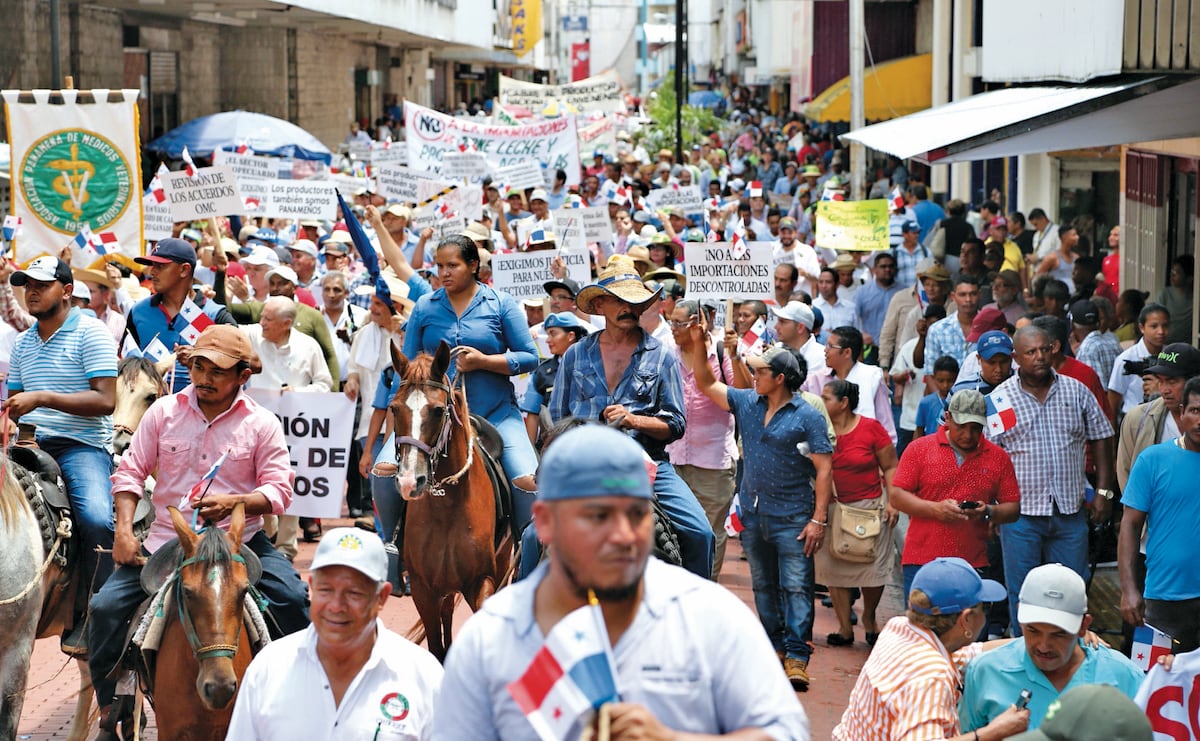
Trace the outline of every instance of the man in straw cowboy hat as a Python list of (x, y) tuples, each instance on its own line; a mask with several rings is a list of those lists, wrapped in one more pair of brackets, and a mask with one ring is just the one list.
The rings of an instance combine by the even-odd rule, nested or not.
[(588, 336), (568, 349), (561, 361), (550, 404), (551, 417), (557, 421), (569, 416), (606, 422), (634, 437), (658, 465), (654, 486), (656, 497), (676, 528), (685, 568), (700, 576), (709, 577), (716, 539), (698, 501), (669, 463), (665, 445), (682, 437), (685, 423), (682, 379), (674, 353), (639, 326), (640, 315), (658, 299), (662, 287), (652, 291), (645, 285), (628, 256), (613, 256), (594, 284), (582, 288), (575, 300), (580, 311), (603, 315), (606, 329)]

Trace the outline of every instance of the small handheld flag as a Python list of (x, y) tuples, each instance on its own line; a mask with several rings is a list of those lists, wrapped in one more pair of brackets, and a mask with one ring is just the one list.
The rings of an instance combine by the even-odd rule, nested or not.
[(180, 510), (186, 505), (193, 505), (198, 500), (202, 500), (218, 474), (221, 467), (227, 458), (228, 452), (224, 452), (204, 475), (189, 491), (180, 504)]
[(763, 185), (761, 181), (751, 181), (748, 186), (748, 197), (754, 198), (755, 197), (763, 198)]
[(739, 339), (738, 346), (739, 354), (744, 357), (750, 355), (758, 355), (763, 351), (764, 345), (763, 337), (766, 332), (766, 323), (764, 318), (759, 317), (749, 330)]
[(179, 338), (190, 345), (194, 345), (203, 331), (214, 322), (191, 298), (187, 298), (180, 310), (179, 315), (187, 322), (186, 326), (179, 331)]
[(737, 535), (745, 529), (741, 517), (740, 501), (736, 495), (732, 501), (724, 526), (726, 533), (732, 537)]
[(115, 234), (111, 232), (104, 232), (99, 234), (93, 234), (90, 243), (90, 251), (98, 255), (103, 256), (119, 251), (120, 247), (119, 242)]
[(1000, 434), (1014, 427), (1017, 422), (1015, 411), (1006, 393), (994, 391), (985, 397), (987, 415), (988, 435), (995, 435)]
[(1158, 658), (1171, 653), (1173, 641), (1172, 637), (1148, 624), (1145, 624), (1134, 628), (1132, 648), (1130, 657), (1137, 666), (1144, 671), (1149, 671), (1157, 662)]
[(21, 217), (9, 214), (4, 217), (3, 226), (3, 240), (10, 243), (15, 237), (21, 226)]
[(92, 252), (96, 251), (92, 247), (92, 242), (94, 238), (89, 226), (85, 224), (81, 224), (80, 230), (72, 241), (70, 245), (86, 252)]
[(185, 165), (185, 171), (189, 177), (194, 177), (197, 173), (197, 168), (186, 146), (184, 146), (182, 152), (182, 159)]
[(746, 231), (744, 222), (740, 216), (734, 228), (731, 241), (733, 258), (740, 259), (746, 255), (749, 249), (746, 240)]

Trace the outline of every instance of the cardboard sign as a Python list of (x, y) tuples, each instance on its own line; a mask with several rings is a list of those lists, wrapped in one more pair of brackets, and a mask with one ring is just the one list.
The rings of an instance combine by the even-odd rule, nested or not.
[(402, 166), (407, 165), (407, 148), (403, 142), (395, 142), (386, 147), (382, 146), (382, 143), (378, 143), (370, 150), (370, 163), (374, 166), (393, 165)]
[(355, 403), (340, 393), (283, 392), (261, 389), (251, 389), (246, 392), (259, 404), (279, 418), (289, 449), (291, 466), (295, 472), (293, 500), (285, 512), (294, 515), (322, 518), (340, 518), (349, 450), (355, 424)]
[(144, 235), (147, 241), (156, 241), (168, 238), (172, 236), (174, 220), (171, 215), (171, 210), (167, 202), (158, 203), (152, 194), (147, 193), (143, 198)]
[(482, 152), (466, 151), (468, 152), (443, 152), (440, 175), (444, 178), (450, 180), (481, 178), (488, 173), (488, 165), (486, 157)]
[(492, 258), (493, 288), (507, 292), (518, 300), (544, 297), (546, 293), (542, 284), (555, 279), (551, 271), (551, 265), (555, 258), (561, 256), (567, 265), (568, 276), (583, 286), (590, 281), (589, 259), (586, 252), (565, 252), (548, 250), (535, 252), (495, 254)]
[(605, 206), (572, 209), (579, 214), (583, 221), (586, 242), (606, 244), (614, 239), (612, 224), (608, 215), (608, 210)]
[(372, 184), (368, 178), (363, 177), (359, 177), (338, 173), (329, 175), (327, 180), (335, 185), (338, 191), (348, 201), (353, 198), (354, 194), (360, 190), (370, 188)]
[(890, 249), (888, 203), (884, 198), (864, 201), (818, 201), (815, 246), (839, 251), (872, 251)]
[(256, 179), (262, 180), (278, 178), (281, 160), (265, 156), (241, 154), (224, 150), (213, 150), (213, 162), (215, 166), (226, 165), (230, 167), (240, 182), (247, 179)]
[(406, 101), (404, 105), (406, 125), (409, 166), (417, 170), (440, 173), (443, 167), (442, 161), (445, 153), (458, 153), (464, 143), (485, 156), (489, 167), (493, 170), (524, 161), (534, 161), (551, 170), (565, 170), (570, 185), (578, 185), (580, 180), (579, 151), (574, 117), (570, 116), (519, 126), (502, 126), (459, 119)]
[(733, 257), (731, 243), (687, 242), (684, 246), (687, 283), (687, 298), (698, 300), (774, 300), (772, 246), (771, 242), (749, 242), (746, 254), (740, 259)]
[(587, 246), (582, 215), (577, 213), (583, 209), (561, 209), (552, 212), (553, 230), (558, 248), (565, 251), (586, 252)]
[(194, 176), (188, 175), (186, 171), (171, 172), (163, 176), (162, 180), (173, 221), (203, 220), (217, 215), (238, 214), (245, 212), (245, 206), (234, 171), (228, 166), (215, 166), (204, 168), (198, 168)]
[(598, 121), (584, 125), (580, 125), (578, 129), (581, 156), (589, 161), (597, 154), (616, 156), (616, 122), (609, 118), (605, 118)]
[(565, 104), (581, 112), (624, 112), (625, 106), (620, 81), (615, 71), (609, 70), (600, 74), (565, 85), (546, 85), (518, 80), (504, 75), (499, 76), (500, 102), (505, 105), (521, 106), (538, 114), (552, 103)]
[(338, 207), (335, 193), (336, 187), (333, 182), (318, 180), (300, 180), (275, 179), (271, 180), (253, 180), (240, 183), (245, 205), (240, 212), (269, 218), (336, 220)]
[(653, 190), (646, 196), (647, 205), (656, 211), (672, 206), (680, 208), (683, 214), (701, 213), (703, 209), (703, 198), (698, 185), (684, 186), (675, 185)]
[(414, 171), (406, 167), (394, 165), (385, 165), (378, 168), (376, 172), (377, 192), (389, 200), (415, 204), (421, 200), (420, 190), (422, 183), (437, 182), (443, 187), (449, 184), (441, 181), (432, 181), (428, 173)]
[[(493, 182), (500, 184), (505, 188), (517, 188), (522, 189), (542, 187), (544, 183), (544, 178), (541, 166), (537, 162), (525, 160), (495, 170), (493, 174)], [(507, 195), (502, 191), (501, 196)]]

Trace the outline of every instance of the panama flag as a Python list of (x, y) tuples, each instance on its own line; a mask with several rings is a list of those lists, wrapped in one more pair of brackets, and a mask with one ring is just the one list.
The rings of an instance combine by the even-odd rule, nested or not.
[(80, 226), (80, 230), (74, 239), (72, 240), (71, 245), (87, 252), (95, 252), (91, 245), (94, 238), (89, 226), (85, 224)]
[(243, 139), (237, 146), (235, 150), (237, 154), (242, 155), (253, 155), (254, 153), (249, 144), (248, 141)]
[(749, 330), (739, 339), (738, 346), (739, 354), (744, 357), (751, 355), (758, 355), (762, 353), (764, 345), (763, 337), (766, 332), (766, 323), (764, 318), (759, 317)]
[(115, 234), (111, 232), (104, 232), (97, 235), (93, 234), (90, 244), (91, 251), (98, 255), (102, 256), (114, 253), (120, 250), (120, 246), (118, 240)]
[(228, 454), (227, 452), (222, 454), (204, 475), (190, 490), (188, 494), (180, 503), (180, 509), (189, 504), (202, 495), (202, 490), (206, 483), (215, 479), (222, 465), (225, 461)]
[(185, 169), (189, 177), (194, 177), (197, 172), (197, 168), (186, 146), (184, 146), (182, 152), (182, 159), (185, 165)]
[(988, 431), (989, 435), (997, 435), (1013, 428), (1017, 422), (1016, 414), (1006, 392), (995, 391), (985, 396)]
[(900, 211), (906, 209), (906, 201), (902, 192), (899, 187), (894, 188), (889, 197), (891, 210)]
[(744, 222), (740, 216), (734, 228), (731, 241), (733, 258), (738, 259), (742, 259), (747, 253), (749, 248), (746, 239), (746, 231)]
[(761, 181), (751, 181), (748, 186), (748, 197), (763, 197), (763, 185)]
[(1134, 628), (1131, 658), (1138, 667), (1144, 671), (1148, 671), (1156, 664), (1159, 657), (1170, 654), (1174, 640), (1168, 635), (1148, 624)]
[(187, 321), (187, 326), (179, 331), (180, 339), (191, 345), (195, 344), (204, 329), (213, 324), (213, 320), (189, 297), (181, 308), (179, 315)]
[(9, 214), (5, 216), (3, 223), (3, 239), (10, 242), (13, 240), (21, 225), (21, 217)]
[(150, 182), (149, 187), (149, 193), (154, 198), (155, 202), (161, 204), (166, 200), (165, 191), (162, 184), (162, 176), (170, 171), (165, 164), (161, 164), (155, 175)]
[(725, 531), (731, 537), (736, 536), (744, 530), (744, 525), (741, 518), (741, 512), (739, 499), (736, 495), (732, 501), (724, 526)]
[(550, 632), (543, 645), (522, 675), (507, 686), (508, 691), (527, 718), (540, 738), (546, 741), (556, 741), (567, 737), (573, 725), (586, 712), (618, 698), (608, 637), (598, 600), (589, 591), (589, 603), (565, 616)]

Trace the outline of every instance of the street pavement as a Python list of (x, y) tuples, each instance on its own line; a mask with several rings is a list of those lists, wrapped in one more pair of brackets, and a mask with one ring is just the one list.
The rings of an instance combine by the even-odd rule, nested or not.
[[(813, 681), (810, 691), (798, 694), (811, 721), (812, 739), (828, 739), (844, 708), (859, 671), (869, 652), (864, 640), (861, 625), (855, 628), (856, 643), (851, 647), (832, 648), (825, 645), (825, 635), (838, 629), (832, 610), (818, 604), (815, 608), (814, 642), (816, 647), (808, 670)], [(24, 708), (18, 731), (18, 739), (29, 741), (66, 738), (78, 690), (78, 675), (75, 662), (58, 651), (58, 639), (47, 639), (36, 642)], [(735, 540), (730, 540), (720, 582), (754, 609), (747, 563), (741, 559), (741, 549)], [(388, 627), (403, 634), (415, 625), (417, 617), (411, 598), (392, 598), (383, 611), (383, 620)], [(888, 587), (881, 605), (879, 617), (880, 625), (901, 611), (898, 587)], [(295, 564), (306, 575), (317, 545), (301, 543)], [(456, 628), (470, 616), (470, 608), (460, 604), (455, 619)], [(151, 711), (150, 722), (142, 738), (151, 741), (158, 739)], [(326, 527), (352, 524), (349, 520), (325, 521)], [(95, 735), (94, 724), (87, 738)]]

